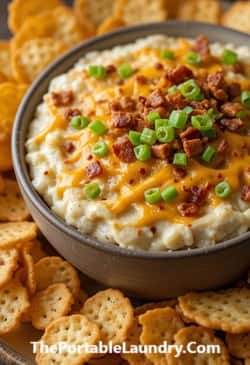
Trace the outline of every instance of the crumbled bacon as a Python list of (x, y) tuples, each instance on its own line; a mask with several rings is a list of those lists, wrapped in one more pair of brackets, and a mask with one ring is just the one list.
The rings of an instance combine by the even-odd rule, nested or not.
[(160, 70), (164, 69), (164, 67), (162, 63), (158, 62), (154, 64), (155, 69)]
[(131, 111), (131, 112), (136, 110), (136, 104), (135, 100), (128, 96), (123, 96), (125, 97), (121, 97), (119, 101), (122, 109), (125, 111)]
[(172, 155), (172, 148), (170, 144), (166, 143), (165, 144), (153, 145), (151, 148), (153, 156), (162, 160), (168, 160)]
[(197, 205), (198, 206), (203, 206), (206, 200), (209, 188), (208, 184), (206, 187), (201, 187), (194, 185), (196, 186), (192, 186), (189, 190), (189, 196), (187, 200), (188, 203), (192, 203)]
[(113, 151), (116, 156), (122, 161), (128, 163), (129, 163), (133, 162), (135, 158), (133, 146), (131, 142), (129, 140), (127, 136), (124, 136), (120, 138), (119, 137), (118, 141), (113, 144)]
[(234, 132), (237, 131), (242, 128), (244, 124), (242, 120), (239, 118), (233, 118), (231, 119), (227, 118), (223, 118), (220, 122), (221, 125), (230, 131)]
[(183, 140), (187, 139), (188, 140), (199, 139), (201, 136), (200, 131), (197, 129), (192, 127), (188, 127), (187, 129), (183, 131), (180, 135), (180, 138)]
[(75, 151), (75, 147), (73, 143), (71, 142), (67, 142), (69, 143), (66, 143), (64, 147), (65, 147), (65, 151), (68, 153), (73, 153)]
[(182, 167), (174, 166), (172, 171), (175, 178), (179, 180), (180, 179), (186, 178), (184, 177), (187, 175), (187, 171), (183, 168)]
[(127, 112), (114, 112), (112, 116), (112, 123), (113, 127), (118, 128), (132, 128), (133, 126), (133, 117), (131, 113)]
[(182, 109), (186, 106), (188, 105), (188, 100), (187, 100), (178, 92), (171, 94), (166, 96), (166, 100), (168, 105), (168, 110), (171, 111), (175, 109)]
[(221, 107), (221, 112), (227, 117), (236, 117), (237, 113), (243, 110), (242, 105), (238, 102), (225, 102)]
[(70, 118), (74, 118), (73, 117), (81, 115), (81, 111), (79, 109), (75, 108), (76, 109), (67, 109), (64, 114), (65, 118), (69, 121), (72, 119)]
[(188, 79), (193, 78), (193, 74), (192, 70), (187, 67), (183, 65), (179, 65), (174, 68), (171, 68), (167, 69), (166, 74), (166, 78), (171, 82), (174, 84), (178, 84)]
[(106, 67), (106, 72), (109, 74), (116, 72), (116, 66), (112, 64), (111, 64), (107, 66)]
[(209, 46), (209, 42), (207, 37), (203, 35), (200, 35), (195, 41), (192, 47), (192, 50), (200, 54), (202, 61), (206, 62), (207, 61), (209, 60), (211, 56)]
[(155, 108), (166, 105), (166, 101), (165, 97), (163, 93), (160, 89), (156, 89), (149, 95), (146, 102), (146, 106), (149, 106)]
[(86, 167), (86, 173), (88, 178), (92, 179), (93, 178), (101, 175), (103, 171), (103, 169), (99, 161), (96, 160), (92, 162)]
[(216, 108), (217, 104), (216, 106), (214, 102), (212, 106), (211, 103), (211, 101), (207, 99), (205, 99), (201, 101), (192, 101), (190, 102), (190, 106), (193, 108), (192, 115), (198, 115), (202, 114), (207, 113), (207, 112), (211, 107)]
[(227, 141), (224, 139), (222, 139), (219, 144), (217, 148), (217, 150), (220, 154), (224, 154), (227, 150), (229, 146)]
[(218, 72), (211, 74), (208, 75), (207, 79), (208, 87), (213, 96), (218, 100), (223, 101), (227, 101), (228, 97), (227, 92), (227, 84), (224, 77), (223, 72), (219, 71)]
[(241, 198), (243, 201), (250, 202), (250, 185), (244, 185), (242, 189), (241, 196)]
[(63, 91), (59, 92), (52, 92), (51, 94), (52, 100), (54, 105), (59, 107), (62, 106), (67, 106), (71, 104), (74, 98), (74, 95), (72, 91)]
[(236, 82), (232, 82), (232, 83), (228, 85), (228, 92), (231, 98), (236, 98), (234, 97), (240, 96), (241, 92), (241, 88), (240, 84)]
[(137, 75), (136, 77), (136, 81), (140, 84), (143, 85), (147, 84), (148, 80), (145, 76), (141, 75)]
[(188, 140), (187, 139), (183, 141), (183, 146), (184, 150), (188, 157), (194, 157), (200, 155), (203, 149), (203, 142), (201, 139), (197, 138), (196, 139), (192, 139)]
[(189, 217), (196, 216), (198, 214), (199, 210), (199, 206), (193, 203), (192, 203), (185, 202), (178, 205), (177, 208), (181, 216), (185, 217)]

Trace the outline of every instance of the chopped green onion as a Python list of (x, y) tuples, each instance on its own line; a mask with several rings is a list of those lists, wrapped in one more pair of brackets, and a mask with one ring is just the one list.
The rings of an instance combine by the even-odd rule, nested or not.
[(232, 194), (232, 189), (230, 185), (227, 181), (223, 181), (221, 182), (215, 186), (215, 193), (219, 198), (224, 199), (228, 197)]
[(209, 114), (202, 114), (204, 115), (200, 115), (192, 116), (191, 121), (191, 123), (193, 127), (202, 131), (207, 131), (212, 129), (213, 127), (213, 120), (207, 115)]
[(227, 65), (233, 65), (237, 63), (238, 61), (238, 57), (237, 53), (234, 52), (234, 51), (227, 49), (226, 48), (223, 52), (222, 57), (222, 62)]
[(153, 130), (149, 128), (144, 128), (141, 134), (141, 143), (147, 144), (149, 145), (153, 145), (156, 141), (157, 139), (155, 130)]
[(144, 193), (145, 201), (150, 204), (157, 204), (161, 199), (161, 193), (159, 188), (151, 188), (153, 189), (146, 190)]
[(248, 113), (246, 111), (242, 110), (243, 111), (238, 112), (236, 115), (237, 118), (244, 119), (247, 117)]
[(174, 52), (169, 50), (162, 50), (160, 54), (161, 58), (166, 59), (173, 60), (175, 57)]
[(170, 185), (171, 186), (166, 187), (161, 193), (161, 195), (162, 199), (166, 202), (170, 202), (175, 199), (178, 195), (178, 192), (175, 187)]
[(119, 78), (126, 79), (133, 75), (133, 70), (130, 64), (126, 63), (123, 64), (118, 67), (118, 75), (121, 77)]
[(79, 130), (83, 129), (84, 128), (88, 126), (86, 125), (88, 125), (90, 121), (87, 117), (81, 116), (73, 116), (75, 117), (71, 118), (70, 124), (72, 128)]
[(155, 122), (155, 130), (157, 130), (159, 128), (164, 126), (168, 126), (169, 124), (169, 120), (167, 119), (157, 119)]
[(241, 94), (241, 102), (246, 108), (250, 108), (250, 92), (249, 90), (247, 91), (243, 91)]
[(201, 133), (203, 137), (207, 137), (210, 140), (214, 140), (217, 136), (216, 130), (213, 128), (206, 130), (201, 130)]
[(182, 111), (188, 114), (191, 114), (193, 110), (194, 109), (190, 106), (186, 106), (186, 107), (182, 109)]
[(183, 111), (173, 110), (170, 115), (169, 120), (169, 125), (173, 126), (174, 128), (183, 129), (185, 126), (188, 119), (188, 115), (187, 113)]
[(159, 142), (164, 143), (171, 143), (175, 138), (175, 131), (173, 127), (169, 126), (161, 126), (163, 127), (159, 127), (156, 131), (156, 135)]
[(173, 164), (179, 166), (187, 166), (187, 155), (184, 153), (175, 153), (174, 156)]
[(140, 132), (134, 131), (130, 130), (132, 131), (129, 131), (129, 139), (131, 143), (135, 146), (139, 145), (140, 144), (141, 134)]
[(151, 123), (154, 123), (156, 119), (160, 119), (161, 118), (159, 112), (155, 111), (150, 112), (147, 116), (147, 120)]
[(93, 154), (98, 157), (105, 157), (108, 153), (109, 152), (108, 147), (106, 143), (107, 142), (101, 141), (100, 141), (96, 143), (93, 148)]
[(90, 125), (90, 128), (93, 133), (99, 136), (100, 136), (106, 133), (107, 129), (105, 125), (99, 120), (97, 120), (93, 121)]
[(198, 84), (192, 79), (190, 79), (179, 85), (178, 89), (179, 89), (182, 95), (186, 98), (190, 100), (202, 100), (204, 97)]
[(137, 159), (137, 160), (142, 161), (146, 161), (150, 159), (151, 157), (151, 150), (150, 146), (145, 144), (140, 144), (142, 145), (139, 145), (134, 148), (134, 152)]
[(168, 90), (168, 94), (170, 95), (175, 93), (178, 92), (178, 87), (175, 85), (171, 86)]
[(99, 79), (101, 79), (105, 78), (107, 74), (106, 69), (104, 66), (98, 65), (90, 65), (88, 71), (89, 76)]
[(96, 183), (88, 183), (90, 184), (86, 184), (84, 188), (84, 192), (88, 199), (95, 199), (100, 195), (101, 191), (100, 186)]
[(201, 55), (200, 57), (199, 53), (195, 52), (189, 52), (186, 57), (186, 62), (191, 65), (200, 65), (201, 61)]
[(214, 158), (216, 153), (216, 149), (215, 148), (211, 146), (207, 146), (207, 147), (203, 153), (202, 156), (202, 160), (208, 163), (210, 163), (213, 159)]
[(207, 113), (211, 118), (216, 120), (221, 118), (222, 117), (222, 113), (221, 113), (217, 111), (212, 108), (210, 108)]

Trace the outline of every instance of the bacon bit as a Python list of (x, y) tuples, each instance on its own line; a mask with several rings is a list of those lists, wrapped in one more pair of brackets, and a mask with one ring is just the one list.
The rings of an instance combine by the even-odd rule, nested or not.
[[(207, 112), (212, 106), (210, 100), (206, 99), (205, 99), (201, 101), (191, 101), (190, 105), (191, 105), (192, 109), (193, 107), (192, 115), (198, 115), (202, 114), (207, 113)], [(213, 107), (213, 109), (217, 109), (215, 108)]]
[(78, 116), (82, 114), (80, 110), (76, 108), (74, 109), (67, 109), (64, 114), (65, 117), (69, 122), (73, 117)]
[(217, 99), (221, 101), (227, 101), (228, 97), (227, 92), (227, 85), (224, 77), (223, 72), (219, 71), (213, 74), (209, 74), (207, 78), (208, 87), (213, 96)]
[(185, 178), (186, 174), (187, 176), (187, 172), (184, 168), (178, 167), (176, 166), (175, 168), (174, 166), (172, 171), (174, 176), (179, 180)]
[(165, 106), (166, 104), (166, 100), (164, 95), (160, 89), (157, 89), (152, 92), (147, 99), (146, 104), (148, 106), (152, 106), (150, 107), (156, 108), (161, 106)]
[(179, 92), (175, 92), (177, 93), (171, 94), (166, 96), (166, 100), (168, 104), (168, 109), (171, 111), (175, 109), (182, 109), (186, 106), (188, 105), (188, 100), (186, 100)]
[(190, 194), (187, 200), (188, 203), (192, 203), (197, 205), (198, 206), (203, 206), (206, 200), (208, 191), (209, 191), (208, 186), (205, 187), (193, 186), (189, 189), (189, 192)]
[(154, 234), (156, 234), (157, 231), (156, 226), (155, 228), (154, 226), (150, 228), (151, 232)]
[(155, 157), (162, 160), (168, 160), (172, 155), (172, 148), (170, 144), (166, 143), (165, 144), (153, 145), (151, 148), (154, 157)]
[(99, 161), (95, 160), (87, 166), (86, 171), (87, 177), (91, 179), (95, 177), (99, 176), (103, 173), (103, 169)]
[(124, 137), (119, 138), (117, 142), (112, 145), (114, 146), (112, 146), (114, 154), (122, 161), (126, 163), (130, 163), (134, 161), (135, 157), (132, 143), (129, 140), (127, 136), (122, 136)]
[(129, 180), (129, 184), (132, 185), (135, 181), (133, 178)]
[(122, 108), (119, 102), (117, 101), (112, 101), (110, 104), (110, 110), (113, 111), (121, 111)]
[(185, 217), (189, 217), (196, 216), (198, 214), (199, 210), (199, 206), (196, 206), (198, 205), (191, 203), (185, 202), (183, 203), (182, 203), (177, 206), (177, 210), (178, 210), (181, 216)]
[(131, 111), (131, 112), (136, 110), (136, 104), (135, 99), (134, 101), (131, 97), (127, 96), (123, 96), (125, 97), (121, 97), (119, 102), (121, 106), (124, 111)]
[(234, 98), (240, 96), (241, 92), (241, 88), (240, 84), (236, 82), (232, 82), (232, 83), (228, 85), (228, 92), (231, 98)]
[(174, 68), (168, 68), (165, 75), (168, 80), (174, 84), (178, 84), (188, 79), (193, 78), (194, 75), (193, 74), (192, 70), (187, 67), (183, 65), (179, 65)]
[(142, 230), (140, 229), (137, 230), (137, 235), (138, 237), (142, 236)]
[(112, 119), (113, 127), (118, 128), (132, 128), (133, 126), (133, 117), (131, 113), (121, 112), (117, 112), (112, 115)]
[(237, 131), (244, 126), (244, 125), (243, 121), (239, 118), (237, 118), (229, 119), (225, 118), (220, 121), (220, 123), (221, 125), (230, 131), (234, 132)]
[(244, 185), (242, 189), (241, 198), (243, 201), (250, 202), (250, 185)]
[(72, 91), (62, 91), (60, 92), (52, 92), (51, 94), (52, 100), (54, 105), (59, 107), (62, 106), (67, 106), (72, 103), (73, 99), (74, 99), (74, 95)]
[(237, 102), (227, 102), (221, 106), (221, 112), (227, 117), (236, 117), (237, 113), (243, 110), (243, 108), (241, 104)]
[(147, 84), (148, 80), (145, 76), (141, 75), (137, 75), (136, 77), (136, 81), (140, 84), (144, 85)]
[(203, 144), (202, 140), (197, 138), (197, 139), (184, 140), (183, 142), (183, 146), (184, 150), (188, 157), (192, 157), (197, 156), (202, 152), (203, 148)]
[(44, 175), (46, 176), (50, 173), (47, 171), (48, 170), (44, 171)]
[(226, 152), (227, 151), (229, 146), (227, 140), (223, 139), (224, 140), (221, 140), (217, 148), (217, 151), (222, 154)]
[(107, 66), (106, 67), (106, 72), (109, 74), (116, 72), (116, 66), (112, 64), (111, 64)]
[(192, 127), (188, 127), (185, 131), (180, 134), (180, 138), (184, 140), (185, 139), (190, 140), (195, 139), (199, 139), (201, 136), (200, 131), (197, 129)]
[(145, 175), (146, 173), (146, 172), (145, 168), (141, 168), (140, 167), (139, 172), (141, 175)]
[(157, 70), (161, 70), (165, 68), (164, 67), (162, 63), (158, 62), (154, 64), (154, 68)]
[(87, 157), (87, 160), (92, 160), (93, 159), (93, 155), (89, 154)]
[(73, 153), (75, 151), (75, 147), (73, 143), (71, 142), (69, 142), (65, 144), (65, 151), (68, 153)]
[(192, 50), (200, 54), (202, 61), (207, 62), (211, 57), (209, 46), (209, 42), (207, 37), (203, 35), (200, 35), (195, 41), (192, 47)]
[(222, 173), (220, 173), (217, 175), (218, 179), (222, 179), (223, 177)]

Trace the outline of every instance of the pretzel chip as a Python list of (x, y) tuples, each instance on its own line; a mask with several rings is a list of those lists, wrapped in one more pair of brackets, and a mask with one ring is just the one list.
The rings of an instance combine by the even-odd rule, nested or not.
[(185, 317), (202, 326), (213, 329), (222, 330), (230, 333), (237, 334), (250, 331), (250, 289), (244, 288), (232, 288), (234, 289), (223, 290), (215, 292), (191, 293), (179, 297), (179, 306)]
[(42, 342), (47, 345), (56, 345), (61, 342), (66, 342), (70, 346), (82, 346), (82, 351), (73, 353), (67, 352), (66, 350), (55, 353), (49, 353), (41, 352), (37, 354), (36, 361), (38, 365), (46, 365), (50, 364), (59, 365), (81, 365), (89, 360), (95, 354), (88, 353), (85, 351), (84, 346), (89, 345), (96, 345), (100, 338), (100, 331), (97, 325), (91, 322), (83, 315), (76, 314), (70, 316), (62, 317), (52, 322), (46, 329), (44, 334), (41, 339)]
[(27, 291), (19, 282), (12, 280), (7, 283), (4, 287), (0, 288), (0, 335), (5, 334), (15, 330), (18, 326), (21, 320), (22, 314), (26, 311), (29, 306), (28, 296)]
[(43, 330), (53, 321), (68, 314), (69, 313), (74, 300), (72, 295), (70, 291), (65, 284), (54, 284), (50, 286), (46, 289), (37, 293), (32, 299), (30, 308), (32, 325), (37, 329)]
[(52, 284), (59, 283), (63, 283), (69, 288), (72, 293), (74, 297), (77, 297), (80, 287), (80, 282), (77, 271), (66, 261), (59, 257), (55, 256), (50, 256), (40, 259), (35, 265), (35, 274), (37, 285), (37, 290), (39, 291), (45, 289)]
[(180, 329), (174, 337), (175, 341), (175, 345), (183, 346), (183, 349), (187, 349), (190, 343), (195, 344), (195, 347), (203, 345), (204, 346), (212, 345), (217, 346), (217, 351), (210, 353), (206, 350), (203, 354), (199, 352), (191, 353), (187, 351), (182, 351), (181, 355), (178, 357), (176, 351), (172, 351), (166, 355), (167, 363), (169, 365), (200, 365), (204, 364), (215, 365), (230, 365), (229, 356), (227, 349), (223, 342), (218, 338), (214, 335), (212, 331), (201, 327), (191, 326)]
[(133, 309), (129, 299), (125, 297), (120, 291), (113, 289), (106, 289), (108, 290), (101, 291), (91, 297), (85, 302), (83, 307), (81, 313), (87, 316), (89, 320), (93, 321), (95, 323), (100, 327), (102, 339), (104, 343), (108, 343), (108, 341), (112, 341), (114, 345), (121, 343), (125, 340), (128, 332), (133, 323)]
[(17, 267), (19, 254), (17, 249), (13, 248), (12, 249), (0, 250), (0, 287), (4, 286), (8, 281), (12, 278), (13, 274)]
[[(140, 341), (142, 345), (161, 345), (166, 341), (169, 343), (173, 343), (174, 335), (185, 325), (175, 310), (170, 307), (166, 307), (164, 308), (159, 308), (148, 311), (139, 317), (139, 322), (142, 326), (142, 332), (140, 337)], [(149, 352), (145, 354), (147, 358), (155, 364), (165, 364), (165, 355), (160, 353), (151, 353)]]
[(9, 248), (15, 247), (17, 244), (21, 244), (27, 241), (29, 241), (35, 238), (37, 233), (37, 227), (35, 223), (31, 222), (13, 222), (9, 223), (0, 223), (0, 249)]

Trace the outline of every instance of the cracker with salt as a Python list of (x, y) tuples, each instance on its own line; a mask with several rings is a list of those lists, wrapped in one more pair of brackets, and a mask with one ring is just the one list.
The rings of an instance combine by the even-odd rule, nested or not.
[(0, 250), (0, 288), (4, 285), (12, 278), (13, 274), (17, 267), (19, 254), (17, 249), (13, 248), (12, 249)]
[(12, 72), (10, 64), (10, 42), (8, 41), (0, 41), (0, 73), (3, 77), (3, 79), (8, 80), (12, 79)]
[(103, 342), (107, 343), (112, 340), (113, 344), (121, 344), (125, 339), (129, 330), (132, 325), (134, 316), (133, 313), (133, 308), (131, 304), (129, 299), (124, 296), (119, 290), (111, 289), (106, 289), (108, 290), (101, 291), (91, 297), (85, 302), (83, 307), (81, 313), (87, 316), (89, 320), (90, 320), (97, 324), (100, 328)]
[(62, 317), (52, 322), (46, 329), (44, 334), (41, 339), (45, 345), (50, 345), (48, 346), (56, 345), (61, 342), (66, 342), (70, 346), (82, 346), (82, 351), (73, 353), (68, 352), (65, 350), (61, 352), (53, 353), (38, 353), (36, 357), (36, 361), (38, 365), (46, 365), (50, 364), (59, 365), (81, 365), (89, 360), (94, 354), (86, 352), (84, 346), (96, 345), (100, 338), (100, 331), (97, 325), (88, 320), (85, 316), (76, 314), (70, 316)]
[(177, 305), (177, 300), (175, 299), (171, 299), (167, 300), (158, 302), (152, 302), (146, 303), (136, 307), (134, 310), (134, 311), (136, 315), (140, 315), (143, 314), (149, 310), (160, 308), (169, 307), (175, 307), (176, 303)]
[(59, 0), (48, 0), (44, 1), (38, 0), (13, 0), (10, 4), (8, 8), (9, 15), (8, 19), (8, 23), (10, 30), (14, 33), (18, 31), (26, 20), (28, 18), (32, 16), (40, 14), (45, 11), (51, 10), (58, 6), (62, 5), (62, 2)]
[(244, 334), (227, 334), (226, 337), (226, 341), (229, 351), (233, 356), (241, 358), (250, 358), (250, 333), (246, 333)]
[(15, 247), (18, 244), (25, 243), (23, 242), (29, 241), (35, 238), (37, 233), (37, 227), (35, 223), (31, 222), (12, 222), (10, 223), (0, 223), (0, 249)]
[(167, 19), (167, 13), (165, 5), (163, 0), (136, 0), (138, 1), (130, 0), (118, 0), (116, 6), (115, 13), (117, 16), (121, 16), (124, 21), (127, 25), (131, 25), (141, 23), (154, 22), (161, 21)]
[(123, 27), (126, 25), (124, 21), (120, 17), (116, 16), (111, 16), (104, 20), (104, 22), (98, 27), (97, 32), (97, 34), (100, 35), (104, 34)]
[(44, 69), (67, 50), (67, 48), (63, 41), (53, 39), (49, 38), (36, 38), (38, 39), (33, 39), (26, 42), (19, 48), (16, 51), (13, 55), (12, 60), (12, 64), (13, 72), (15, 77), (19, 82), (30, 83), (35, 80)]
[(21, 247), (22, 259), (24, 271), (24, 281), (25, 285), (28, 290), (29, 293), (32, 297), (36, 291), (36, 281), (34, 264), (33, 257), (32, 257), (30, 252), (31, 250), (32, 242), (28, 242)]
[(0, 221), (4, 222), (15, 222), (27, 220), (29, 217), (29, 213), (22, 197), (17, 183), (16, 181), (9, 179), (5, 179), (5, 187), (4, 191), (0, 195)]
[(7, 283), (4, 287), (0, 288), (0, 335), (8, 333), (12, 331), (17, 328), (21, 320), (22, 314), (26, 311), (29, 306), (28, 294), (27, 291), (19, 282), (12, 280)]
[(214, 332), (212, 331), (201, 327), (191, 326), (180, 329), (178, 333), (174, 337), (175, 341), (175, 345), (182, 347), (184, 349), (188, 348), (189, 344), (193, 343), (196, 346), (216, 346), (217, 350), (215, 353), (209, 353), (207, 350), (203, 353), (191, 353), (187, 351), (183, 351), (179, 357), (175, 351), (170, 352), (166, 355), (167, 363), (169, 365), (200, 365), (204, 364), (215, 365), (230, 365), (229, 354), (224, 343), (212, 333)]
[[(139, 322), (138, 317), (135, 317), (133, 323), (133, 324), (128, 333), (126, 340), (126, 346), (128, 350), (130, 346), (136, 346), (140, 345), (140, 338), (142, 331), (142, 327)], [(153, 363), (148, 359), (146, 357), (143, 353), (123, 353), (125, 354), (121, 354), (122, 358), (126, 360), (130, 365), (152, 365)]]
[(68, 262), (57, 256), (49, 256), (41, 259), (35, 265), (35, 274), (37, 285), (37, 290), (39, 291), (45, 289), (52, 284), (59, 283), (63, 283), (69, 288), (72, 293), (74, 297), (77, 297), (80, 287), (80, 282), (77, 271)]
[(226, 26), (227, 27), (233, 28), (243, 32), (250, 33), (250, 21), (249, 23), (250, 15), (250, 2), (248, 1), (236, 1), (223, 15), (221, 21), (222, 25)]
[(177, 19), (184, 20), (191, 20), (218, 24), (220, 19), (221, 13), (221, 8), (219, 0), (186, 0), (179, 8), (177, 12)]
[(61, 284), (54, 284), (50, 286), (46, 289), (37, 293), (32, 299), (30, 308), (32, 325), (37, 329), (43, 330), (54, 320), (66, 315), (70, 312), (73, 301), (73, 297), (70, 291), (65, 284), (59, 283)]
[(242, 333), (250, 331), (250, 289), (244, 288), (232, 288), (234, 289), (223, 290), (215, 292), (192, 293), (179, 297), (179, 302), (180, 308), (185, 316), (189, 319), (202, 326), (213, 329), (222, 330), (231, 333)]

